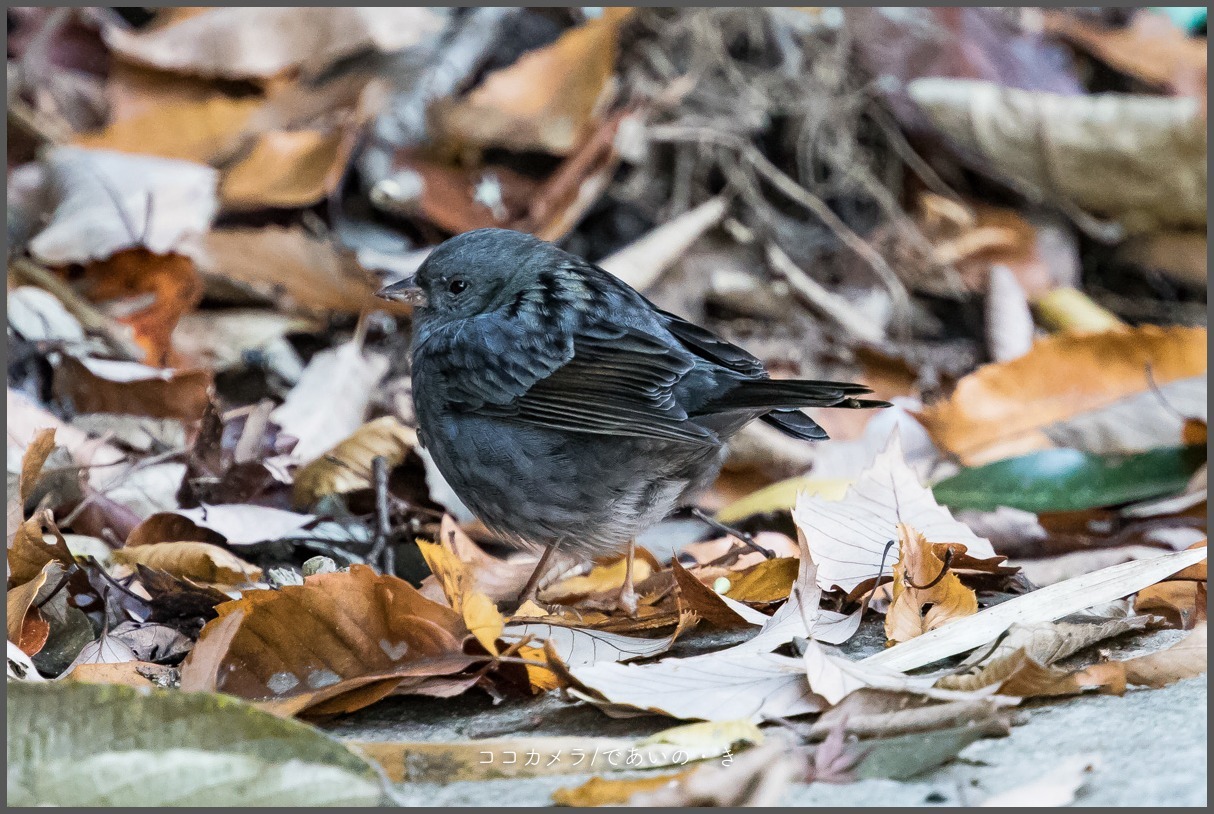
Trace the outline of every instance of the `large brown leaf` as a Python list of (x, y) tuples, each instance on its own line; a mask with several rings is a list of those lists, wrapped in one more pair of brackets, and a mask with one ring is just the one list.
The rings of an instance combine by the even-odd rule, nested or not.
[(975, 591), (962, 584), (960, 578), (950, 568), (951, 557), (940, 559), (921, 533), (904, 524), (898, 524), (898, 533), (900, 556), (893, 570), (894, 577), (891, 603), (886, 613), (885, 626), (886, 636), (890, 643), (905, 641), (961, 617), (976, 613), (978, 608)]
[(308, 710), (315, 714), (348, 712), (377, 701), (395, 690), (405, 678), (417, 679), (454, 674), (475, 660), (461, 652), (468, 633), (458, 613), (423, 597), (405, 581), (356, 564), (348, 571), (310, 576), (302, 586), (288, 586), (276, 591), (249, 591), (241, 599), (218, 606), (219, 617), (208, 624), (182, 668), (182, 689), (219, 691), (258, 701), (280, 713), (292, 714)]
[(1207, 368), (1206, 329), (1198, 328), (1144, 326), (1132, 329), (1095, 333), (1054, 335), (1036, 342), (1027, 354), (1010, 362), (985, 366), (960, 380), (951, 398), (921, 411), (917, 416), (942, 448), (957, 455), (966, 465), (977, 465), (1053, 446), (1045, 431), (1053, 424), (1105, 408), (1150, 389), (1152, 380), (1159, 385), (1204, 374)]

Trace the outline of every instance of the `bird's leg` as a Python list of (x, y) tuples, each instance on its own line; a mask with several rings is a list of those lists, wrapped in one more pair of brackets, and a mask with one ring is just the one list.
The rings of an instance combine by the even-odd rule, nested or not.
[(630, 618), (636, 618), (638, 607), (638, 599), (634, 586), (635, 539), (629, 539), (626, 557), (625, 579), (617, 598), (618, 607), (625, 611)]
[(530, 577), (524, 587), (518, 599), (519, 606), (530, 600), (535, 600), (538, 590), (538, 584), (545, 572), (549, 561), (559, 546), (558, 542), (552, 546), (546, 547)]

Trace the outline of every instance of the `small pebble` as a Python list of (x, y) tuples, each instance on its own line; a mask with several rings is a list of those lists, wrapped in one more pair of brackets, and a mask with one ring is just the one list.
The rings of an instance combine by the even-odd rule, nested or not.
[(726, 577), (718, 577), (714, 582), (712, 586), (713, 590), (718, 594), (725, 594), (732, 588), (730, 580)]

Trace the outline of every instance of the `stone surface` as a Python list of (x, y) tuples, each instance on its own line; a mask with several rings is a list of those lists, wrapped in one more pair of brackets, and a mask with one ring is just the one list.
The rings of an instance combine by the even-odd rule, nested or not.
[[(1194, 806), (1207, 804), (1207, 679), (1203, 675), (1158, 690), (1133, 689), (1123, 697), (1093, 696), (1025, 703), (1023, 720), (1008, 737), (978, 741), (962, 752), (958, 760), (913, 781), (868, 780), (845, 785), (816, 784), (791, 786), (783, 802), (790, 806), (874, 806), (975, 805), (996, 794), (1034, 783), (1070, 756), (1095, 756), (1099, 766), (1087, 779), (1075, 802), (1080, 805)], [(657, 715), (614, 720), (588, 705), (565, 703), (555, 693), (528, 700), (509, 700), (496, 705), (483, 693), (472, 692), (453, 699), (407, 697), (387, 700), (359, 713), (336, 720), (327, 727), (339, 737), (366, 740), (466, 741), (472, 739), (558, 735), (638, 738), (680, 723)], [(590, 775), (565, 776), (435, 784), (399, 784), (396, 788), (402, 804), (437, 806), (550, 806), (552, 791), (584, 782)], [(1113, 658), (1126, 658), (1166, 647), (1185, 635), (1180, 631), (1164, 631), (1123, 638), (1105, 646)], [(879, 631), (867, 626), (848, 647), (857, 656), (880, 646)], [(728, 645), (732, 639), (717, 634), (683, 643), (681, 654)]]

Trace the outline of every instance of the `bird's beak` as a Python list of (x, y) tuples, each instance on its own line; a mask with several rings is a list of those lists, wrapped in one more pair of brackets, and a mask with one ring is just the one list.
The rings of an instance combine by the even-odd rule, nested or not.
[(417, 307), (425, 307), (428, 303), (427, 298), (424, 291), (417, 285), (415, 275), (411, 275), (395, 283), (385, 287), (376, 292), (376, 296), (385, 300), (405, 302)]

